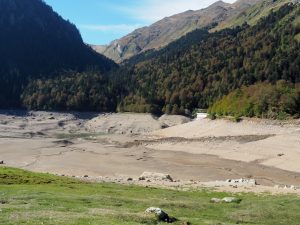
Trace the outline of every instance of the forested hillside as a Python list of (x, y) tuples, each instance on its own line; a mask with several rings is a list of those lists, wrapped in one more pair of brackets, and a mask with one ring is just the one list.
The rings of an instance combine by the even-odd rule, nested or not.
[(300, 30), (299, 23), (295, 22), (300, 15), (299, 6), (286, 5), (279, 10), (271, 14), (252, 27), (246, 25), (233, 29), (227, 29), (210, 35), (208, 39), (183, 51), (174, 52), (169, 51), (147, 61), (141, 62), (130, 68), (127, 75), (131, 80), (127, 95), (121, 102), (119, 109), (126, 111), (143, 111), (151, 106), (156, 111), (162, 111), (166, 113), (182, 113), (185, 109), (206, 108), (224, 95), (235, 89), (244, 85), (249, 85), (263, 81), (274, 83), (279, 80), (284, 80), (294, 83), (300, 82), (300, 58), (299, 54), (300, 46), (296, 38)]
[(242, 116), (251, 117), (267, 118), (278, 119), (285, 119), (292, 115), (292, 116), (299, 117), (300, 115), (300, 83), (294, 84), (282, 80), (277, 82), (273, 85), (269, 83), (258, 83), (254, 85), (248, 86), (244, 86), (232, 92), (218, 101), (210, 107), (209, 112), (212, 116), (233, 116), (237, 118)]
[[(165, 49), (155, 52), (148, 52), (133, 59), (119, 68), (108, 73), (108, 78), (100, 81), (107, 83), (99, 88), (91, 88), (91, 90), (99, 90), (97, 95), (86, 93), (89, 102), (99, 102), (101, 109), (95, 105), (78, 103), (78, 107), (74, 106), (77, 110), (111, 110), (113, 105), (117, 111), (125, 111), (163, 113), (180, 114), (196, 108), (207, 108), (232, 91), (243, 86), (248, 86), (260, 82), (274, 84), (281, 79), (295, 85), (300, 82), (300, 58), (299, 54), (300, 46), (299, 40), (300, 26), (299, 20), (300, 10), (299, 5), (288, 4), (259, 21), (255, 26), (244, 25), (233, 29), (227, 29), (214, 33), (209, 33), (205, 30), (198, 30), (171, 44)], [(23, 96), (25, 107), (37, 109), (60, 109), (59, 104), (60, 100), (59, 93), (65, 93), (64, 85), (56, 85), (62, 81), (58, 79), (31, 83)], [(104, 106), (99, 95), (107, 98), (107, 94), (113, 96)], [(70, 83), (78, 84), (77, 88), (84, 90), (79, 85), (85, 85), (84, 81), (78, 82), (76, 77)], [(50, 95), (52, 100), (51, 104), (47, 101), (39, 101), (39, 99), (49, 98)], [(72, 100), (75, 93), (69, 92), (69, 96)], [(96, 87), (94, 81), (91, 87)], [(55, 87), (56, 92), (50, 92)]]
[(53, 77), (61, 71), (68, 70), (82, 71), (90, 67), (95, 67), (100, 71), (105, 72), (116, 66), (115, 63), (105, 57), (98, 54), (83, 43), (80, 33), (74, 25), (63, 19), (41, 0), (0, 0), (0, 60), (1, 64), (0, 71), (0, 107), (21, 107), (20, 96), (29, 79), (34, 79), (42, 77)]

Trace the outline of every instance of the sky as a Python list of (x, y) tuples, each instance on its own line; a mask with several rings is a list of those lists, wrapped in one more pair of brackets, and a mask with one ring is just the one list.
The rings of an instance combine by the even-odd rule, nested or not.
[[(64, 18), (75, 24), (80, 31), (84, 41), (89, 44), (93, 44), (100, 45), (107, 44), (116, 39), (120, 38), (138, 28), (149, 25), (165, 17), (189, 10), (196, 10), (204, 8), (217, 1), (218, 0), (43, 0)], [(226, 2), (233, 2), (236, 0), (223, 0)]]

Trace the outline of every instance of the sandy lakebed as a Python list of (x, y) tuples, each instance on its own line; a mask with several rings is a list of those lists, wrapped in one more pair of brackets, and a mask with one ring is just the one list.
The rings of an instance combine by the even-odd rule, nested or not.
[[(300, 193), (300, 156), (300, 120), (284, 122), (252, 119), (236, 123), (225, 120), (216, 120), (212, 121), (208, 119), (194, 121), (182, 116), (164, 116), (157, 118), (148, 114), (135, 114), (131, 113), (119, 114), (34, 112), (20, 111), (0, 111), (0, 160), (4, 162), (4, 166), (15, 167), (33, 171), (44, 172), (99, 181), (178, 187), (212, 187), (230, 191), (244, 191), (282, 193)], [(167, 174), (171, 174), (174, 182), (148, 180), (140, 181), (139, 177), (144, 171)], [(258, 184), (253, 186), (243, 185), (226, 185), (223, 181), (230, 179), (241, 179), (255, 179)]]

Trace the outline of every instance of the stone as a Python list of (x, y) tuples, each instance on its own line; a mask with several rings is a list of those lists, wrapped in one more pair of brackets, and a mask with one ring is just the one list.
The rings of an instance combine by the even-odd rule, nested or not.
[(172, 223), (176, 221), (176, 218), (173, 218), (169, 217), (169, 215), (161, 209), (159, 208), (153, 207), (151, 207), (145, 210), (146, 213), (150, 213), (155, 214), (158, 220), (163, 222)]
[(1, 162), (0, 160), (0, 165), (3, 165), (4, 163), (3, 159)]
[(246, 179), (240, 178), (242, 179), (230, 179), (226, 180), (226, 183), (233, 185), (246, 186), (253, 186), (257, 185), (257, 183), (255, 179)]
[(226, 197), (222, 199), (217, 198), (213, 198), (209, 201), (212, 203), (239, 203), (243, 200), (233, 197)]
[(227, 203), (240, 203), (242, 200), (238, 198), (232, 197), (226, 197), (222, 199), (222, 202)]
[(172, 177), (168, 174), (157, 173), (149, 172), (144, 172), (139, 178), (139, 180), (143, 180), (158, 181), (164, 181), (173, 182), (173, 181)]

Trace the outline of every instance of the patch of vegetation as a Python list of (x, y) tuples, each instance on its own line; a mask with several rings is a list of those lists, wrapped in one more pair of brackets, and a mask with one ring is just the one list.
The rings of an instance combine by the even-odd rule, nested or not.
[(267, 16), (272, 12), (279, 10), (282, 6), (292, 1), (290, 0), (275, 0), (277, 1), (271, 0), (265, 0), (260, 3), (256, 4), (245, 11), (234, 17), (228, 20), (221, 23), (214, 29), (212, 30), (218, 30), (226, 28), (232, 28), (237, 26), (241, 26), (242, 24), (247, 23), (252, 26), (256, 25), (259, 21), (261, 19)]
[(300, 86), (290, 83), (283, 81), (278, 81), (275, 86), (269, 83), (260, 83), (247, 87), (245, 86), (240, 89), (234, 91), (217, 102), (210, 107), (209, 112), (211, 114), (216, 114), (219, 116), (232, 116), (235, 118), (240, 118), (241, 116), (252, 117), (267, 118), (278, 119), (282, 120), (291, 117), (291, 115), (299, 116), (300, 108)]
[(34, 173), (19, 169), (10, 168), (6, 167), (0, 167), (0, 185), (15, 185), (22, 184), (22, 185), (26, 184), (30, 185), (47, 184), (54, 184), (58, 185), (69, 184), (73, 184), (80, 183), (76, 180), (62, 177), (58, 177), (53, 175), (41, 173)]
[(295, 36), (295, 40), (299, 43), (300, 43), (300, 33)]
[[(36, 224), (77, 225), (95, 224), (115, 225), (119, 224), (132, 225), (144, 224), (153, 225), (159, 224), (155, 217), (143, 213), (150, 206), (160, 207), (180, 220), (174, 225), (179, 225), (184, 221), (189, 221), (192, 225), (209, 224), (242, 224), (246, 225), (259, 224), (269, 225), (280, 224), (297, 224), (300, 220), (300, 199), (292, 195), (279, 196), (246, 194), (238, 194), (234, 196), (243, 200), (239, 203), (225, 204), (216, 204), (210, 203), (210, 198), (222, 198), (230, 195), (226, 193), (219, 193), (208, 191), (182, 191), (113, 184), (99, 184), (85, 183), (55, 176), (28, 172), (16, 169), (0, 167), (0, 174), (10, 177), (15, 177), (14, 182), (6, 181), (6, 177), (0, 179), (0, 199), (6, 204), (0, 204), (1, 216), (0, 224), (6, 225), (21, 224), (32, 225)], [(27, 182), (22, 176), (31, 178), (32, 182)], [(50, 179), (51, 183), (43, 182)]]

